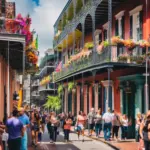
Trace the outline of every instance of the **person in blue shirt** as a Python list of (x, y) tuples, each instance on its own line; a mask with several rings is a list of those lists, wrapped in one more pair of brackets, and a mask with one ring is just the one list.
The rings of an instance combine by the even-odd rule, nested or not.
[(13, 110), (12, 115), (13, 113), (13, 116), (7, 120), (6, 125), (6, 131), (9, 135), (8, 142), (8, 146), (9, 150), (20, 150), (21, 144), (21, 138), (24, 134), (24, 130), (23, 123), (17, 118), (18, 112), (17, 110)]
[(21, 149), (19, 150), (27, 150), (28, 149), (27, 146), (28, 143), (26, 142), (28, 141), (27, 134), (27, 128), (29, 127), (30, 121), (29, 123), (29, 118), (25, 113), (25, 112), (24, 108), (19, 108), (19, 115), (21, 115), (17, 118), (23, 123), (25, 130), (24, 135), (21, 140)]

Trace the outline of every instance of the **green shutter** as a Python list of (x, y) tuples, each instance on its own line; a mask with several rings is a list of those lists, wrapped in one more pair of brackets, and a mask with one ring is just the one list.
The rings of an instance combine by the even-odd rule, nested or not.
[(130, 37), (132, 40), (133, 37), (133, 33), (132, 35), (133, 31), (133, 16), (130, 16)]
[(115, 22), (115, 35), (118, 36), (119, 34), (119, 30), (118, 25), (119, 23), (118, 18)]
[(123, 16), (121, 20), (121, 24), (122, 28), (121, 26), (122, 32), (121, 38), (124, 39), (125, 37), (125, 16)]

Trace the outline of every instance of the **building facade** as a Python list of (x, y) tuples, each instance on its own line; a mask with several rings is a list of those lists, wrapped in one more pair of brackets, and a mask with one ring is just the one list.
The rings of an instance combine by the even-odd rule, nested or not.
[[(142, 75), (145, 73), (145, 58), (148, 58), (149, 54), (150, 40), (150, 2), (139, 0), (133, 0), (132, 3), (128, 0), (112, 0), (112, 4), (110, 0), (69, 0), (56, 22), (54, 26), (54, 30), (55, 34), (54, 39), (54, 48), (57, 52), (58, 58), (57, 62), (61, 66), (60, 70), (54, 73), (55, 82), (63, 86), (63, 103), (64, 111), (67, 112), (72, 111), (72, 113), (77, 114), (81, 110), (87, 114), (92, 106), (97, 111), (100, 107), (104, 113), (109, 106), (111, 109), (123, 114), (127, 114), (129, 118), (135, 119), (136, 114), (139, 112), (144, 113), (146, 110), (146, 105), (150, 104), (148, 98), (148, 104), (146, 103), (145, 90), (145, 76)], [(70, 92), (68, 87), (72, 81), (76, 90)], [(134, 122), (131, 128), (132, 130), (134, 127)], [(134, 133), (130, 136), (133, 137)]]

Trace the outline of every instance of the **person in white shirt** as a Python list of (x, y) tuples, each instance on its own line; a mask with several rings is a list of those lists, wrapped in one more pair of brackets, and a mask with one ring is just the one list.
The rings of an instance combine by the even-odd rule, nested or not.
[(109, 110), (105, 113), (104, 113), (103, 117), (104, 123), (104, 137), (105, 141), (110, 141), (111, 130), (112, 124), (112, 116), (110, 108), (107, 109)]

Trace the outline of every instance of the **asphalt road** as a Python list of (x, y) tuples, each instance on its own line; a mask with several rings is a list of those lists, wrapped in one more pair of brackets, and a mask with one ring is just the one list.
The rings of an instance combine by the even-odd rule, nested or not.
[(38, 150), (113, 150), (112, 148), (101, 142), (93, 140), (89, 138), (85, 137), (84, 140), (86, 141), (82, 142), (82, 138), (80, 138), (79, 141), (77, 135), (73, 133), (70, 134), (70, 138), (71, 142), (69, 143), (65, 143), (64, 140), (63, 132), (60, 132), (60, 135), (58, 135), (57, 142), (54, 144), (50, 144), (49, 140), (49, 136), (47, 132), (48, 131), (46, 131), (43, 136), (42, 138), (42, 142), (40, 143), (39, 144), (37, 148), (35, 149)]

